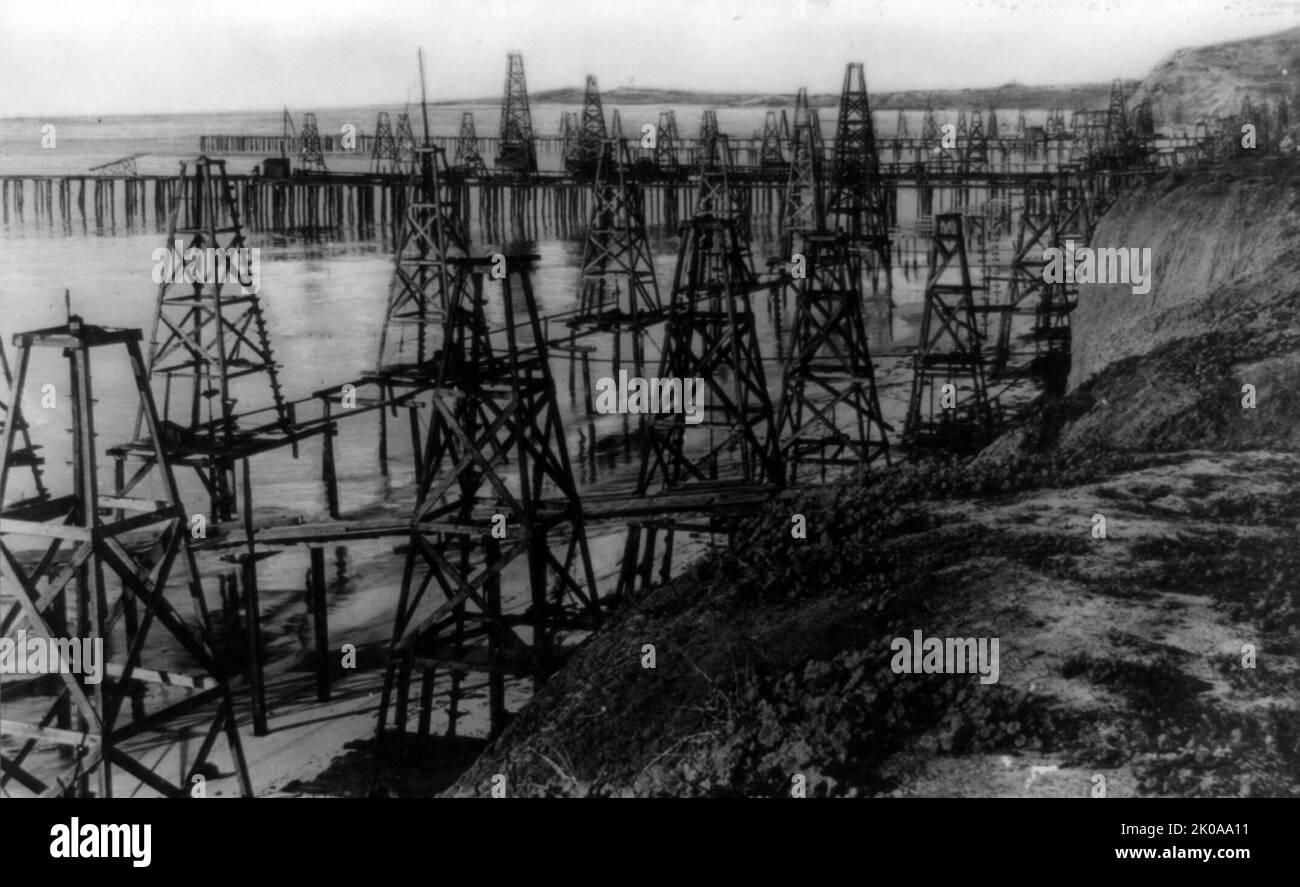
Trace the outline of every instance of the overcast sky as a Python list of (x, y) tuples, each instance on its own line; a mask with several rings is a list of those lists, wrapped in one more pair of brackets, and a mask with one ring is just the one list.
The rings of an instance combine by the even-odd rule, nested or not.
[(580, 85), (588, 72), (606, 89), (625, 85), (741, 91), (837, 91), (844, 61), (864, 61), (871, 90), (998, 85), (1013, 80), (1034, 84), (1109, 80), (1114, 77), (1140, 77), (1172, 49), (1267, 33), (1300, 25), (1300, 0), (969, 0), (806, 0), (806, 16), (796, 18), (797, 0), (258, 0), (0, 0), (0, 116), (273, 109), (284, 105), (301, 110), (417, 100), (416, 47), (424, 47), (431, 100), (499, 95), (507, 50), (523, 51), (530, 90)]

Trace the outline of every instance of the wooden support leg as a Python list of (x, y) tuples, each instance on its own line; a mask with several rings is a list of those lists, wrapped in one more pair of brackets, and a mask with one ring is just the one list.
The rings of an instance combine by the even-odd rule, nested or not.
[(310, 606), (312, 613), (317, 657), (316, 672), (318, 701), (327, 702), (331, 700), (330, 670), (330, 655), (328, 635), (328, 609), (326, 593), (325, 560), (323, 548), (314, 546), (310, 550), (311, 567)]
[(254, 732), (255, 736), (264, 736), (269, 734), (266, 705), (260, 629), (260, 603), (257, 576), (251, 501), (251, 473), (248, 459), (244, 459), (243, 465), (244, 509), (244, 523), (248, 549), (243, 558), (250, 685)]

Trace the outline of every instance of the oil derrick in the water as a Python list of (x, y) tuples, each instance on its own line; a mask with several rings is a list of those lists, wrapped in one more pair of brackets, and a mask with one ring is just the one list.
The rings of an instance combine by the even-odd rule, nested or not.
[[(490, 257), (450, 259), (448, 271), (466, 281), (448, 312), (444, 346), (448, 356), (436, 391), (380, 707), (379, 739), (391, 723), (403, 737), (417, 681), (419, 685), (418, 735), (430, 735), (434, 686), (442, 668), (449, 679), (448, 734), (454, 734), (464, 695), (466, 674), (486, 672), (492, 734), (501, 731), (508, 716), (505, 697), (507, 675), (530, 676), (539, 684), (559, 665), (566, 634), (595, 629), (601, 616), (582, 513), (567, 452), (545, 338), (529, 277), (536, 255), (506, 255), (502, 277), (498, 279)], [(522, 558), (528, 604), (505, 600), (504, 572)]]
[(644, 215), (644, 197), (640, 186), (631, 176), (631, 152), (625, 141), (613, 145), (615, 161), (598, 166), (591, 193), (592, 205), (584, 243), (579, 291), (580, 304), (569, 325), (578, 330), (598, 330), (614, 333), (613, 374), (617, 377), (623, 353), (622, 340), (625, 333), (629, 336), (634, 375), (640, 377), (644, 368), (643, 339), (647, 328), (663, 319), (663, 312)]
[(770, 171), (784, 169), (785, 165), (784, 146), (776, 112), (769, 110), (766, 114), (760, 144), (760, 168)]
[(715, 148), (719, 133), (715, 110), (704, 110), (701, 116), (700, 130), (697, 139), (693, 159), (693, 164), (698, 170), (715, 152)]
[(828, 225), (844, 232), (849, 239), (850, 247), (864, 255), (863, 270), (870, 295), (876, 295), (883, 280), (885, 292), (892, 290), (889, 208), (881, 175), (862, 63), (848, 63), (846, 67), (840, 102), (827, 208)]
[(799, 88), (796, 99), (790, 165), (781, 220), (782, 248), (783, 256), (791, 256), (796, 238), (800, 234), (824, 228), (825, 218), (822, 185), (823, 178), (821, 153), (816, 141), (806, 88)]
[[(680, 380), (683, 385), (697, 379), (703, 390), (695, 393), (698, 412), (689, 425), (684, 410), (654, 416), (648, 424), (637, 491), (642, 495), (659, 490), (679, 490), (694, 484), (721, 480), (737, 484), (781, 483), (773, 407), (767, 389), (751, 297), (758, 286), (751, 259), (735, 218), (700, 213), (680, 227), (680, 244), (658, 376), (659, 380)], [(678, 403), (685, 401), (678, 391)]]
[(323, 154), (322, 141), (320, 136), (315, 114), (311, 112), (304, 114), (304, 119), (301, 136), (300, 169), (310, 173), (323, 173), (327, 172)]
[(445, 150), (437, 147), (419, 149), (421, 173), (415, 199), (408, 204), (398, 240), (394, 272), (391, 278), (384, 325), (382, 329), (377, 368), (380, 373), (418, 369), (427, 375), (441, 345), (440, 337), (449, 306), (460, 297), (455, 289), (459, 279), (449, 270), (448, 260), (468, 254), (468, 235), (459, 213), (460, 201), (458, 193), (448, 183)]
[(380, 111), (377, 116), (374, 140), (370, 158), (370, 172), (383, 174), (394, 173), (398, 171), (397, 157), (397, 147), (388, 112)]
[(923, 112), (921, 139), (926, 143), (927, 148), (931, 148), (941, 139), (941, 131), (931, 99), (927, 96), (927, 102)]
[(411, 126), (409, 113), (401, 113), (398, 117), (397, 128), (395, 137), (396, 155), (395, 163), (399, 173), (406, 176), (414, 176), (418, 171), (417, 143)]
[(583, 178), (594, 176), (601, 163), (609, 163), (612, 156), (612, 148), (607, 131), (600, 94), (595, 76), (587, 75), (582, 113), (579, 120), (574, 153), (571, 158), (566, 158), (566, 168), (570, 173)]
[(908, 141), (911, 137), (907, 116), (903, 109), (899, 109), (897, 113), (895, 136), (895, 141)]
[(961, 145), (962, 153), (961, 172), (968, 175), (980, 175), (988, 172), (989, 166), (989, 156), (988, 151), (989, 137), (984, 127), (982, 113), (978, 108), (972, 111), (969, 129), (966, 139)]
[(693, 173), (696, 185), (695, 214), (730, 218), (735, 220), (741, 237), (747, 242), (749, 237), (749, 214), (746, 199), (748, 191), (733, 187), (734, 170), (729, 138), (717, 130), (714, 112), (706, 110)]
[(928, 275), (922, 321), (913, 368), (913, 382), (903, 439), (911, 446), (936, 446), (962, 450), (982, 447), (993, 428), (992, 412), (986, 391), (982, 356), (961, 214), (938, 214), (929, 252)]
[[(200, 780), (214, 779), (213, 770), (235, 776), (239, 794), (252, 795), (228, 682), (214, 653), (211, 627), (188, 537), (190, 522), (162, 447), (163, 430), (155, 409), (139, 344), (140, 331), (91, 327), (72, 315), (65, 326), (19, 334), (14, 402), (21, 402), (33, 351), (54, 350), (70, 363), (71, 489), (66, 495), (11, 504), (8, 493), (23, 444), (19, 416), (12, 416), (0, 442), (0, 581), (11, 601), (0, 614), (0, 635), (27, 637), (26, 658), (33, 641), (57, 644), (51, 665), (58, 675), (52, 684), (25, 683), (30, 719), (10, 707), (0, 725), (0, 796), (113, 796), (153, 793), (170, 797), (189, 797)], [(91, 355), (124, 348), (152, 453), (143, 470), (100, 491), (96, 428)], [(193, 612), (186, 617), (177, 612), (165, 593), (174, 570), (188, 583)], [(83, 656), (97, 647), (101, 681), (88, 681)], [(195, 731), (197, 751), (183, 738)], [(6, 672), (0, 678), (8, 685), (15, 675)]]
[[(163, 280), (159, 285), (149, 348), (148, 368), (152, 378), (163, 383), (162, 416), (173, 461), (194, 468), (207, 489), (216, 516), (229, 520), (234, 506), (234, 464), (241, 451), (268, 449), (282, 442), (291, 442), (296, 432), (291, 412), (284, 399), (256, 284), (252, 256), (247, 248), (233, 186), (226, 174), (225, 161), (199, 157), (191, 170), (181, 163), (181, 188), (170, 215)], [(240, 395), (256, 391), (269, 396), (270, 407), (239, 409)], [(136, 440), (121, 451), (135, 451), (148, 461), (152, 446), (141, 438), (141, 420), (136, 421)], [(187, 264), (190, 250), (198, 251), (203, 268)]]
[(473, 113), (465, 110), (462, 114), (460, 131), (458, 135), (454, 165), (456, 169), (472, 176), (482, 176), (487, 174), (486, 165), (479, 152), (478, 141)]
[(566, 169), (576, 167), (580, 161), (580, 149), (579, 145), (580, 133), (579, 117), (575, 112), (562, 112), (562, 116), (559, 129), (561, 145), (561, 156)]
[(22, 419), (19, 401), (10, 399), (13, 389), (12, 371), (6, 356), (4, 344), (0, 339), (0, 394), (6, 399), (0, 399), (0, 435), (7, 433), (7, 426), (12, 423), (15, 442), (6, 453), (9, 466), (29, 469), (31, 473), (31, 483), (30, 498), (34, 501), (47, 499), (48, 492), (44, 484), (42, 469), (44, 458), (39, 455), (39, 447), (33, 445), (27, 423)]
[(675, 112), (671, 111), (660, 112), (656, 132), (656, 137), (653, 153), (653, 161), (656, 168), (663, 170), (675, 170), (679, 167), (679, 163), (676, 152), (679, 138), (675, 116)]
[(850, 250), (843, 235), (820, 231), (802, 236), (799, 249), (806, 266), (806, 276), (796, 282), (796, 304), (778, 423), (786, 482), (796, 483), (801, 465), (865, 466), (882, 457), (888, 465), (889, 455), (886, 427), (881, 414), (862, 309), (860, 256)]
[(538, 170), (534, 137), (522, 58), (520, 53), (509, 53), (508, 58), (508, 68), (502, 107), (498, 156), (496, 166), (500, 169), (515, 173), (532, 174)]
[(617, 147), (625, 142), (625, 137), (622, 124), (620, 112), (616, 109), (611, 113), (611, 122), (609, 132), (609, 138), (612, 144), (612, 154), (616, 157), (622, 157)]
[(287, 107), (284, 107), (282, 115), (282, 127), (281, 156), (287, 159), (288, 153), (288, 147), (297, 137), (295, 126), (291, 115)]
[(940, 125), (931, 101), (928, 97), (924, 111), (921, 136), (924, 154), (924, 165), (938, 172), (950, 171), (955, 168), (956, 156), (948, 141), (943, 129)]

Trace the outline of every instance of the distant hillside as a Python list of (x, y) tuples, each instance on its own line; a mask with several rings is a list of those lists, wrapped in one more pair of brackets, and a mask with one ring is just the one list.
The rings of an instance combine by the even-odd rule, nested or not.
[[(952, 90), (916, 90), (876, 93), (870, 95), (873, 108), (884, 110), (894, 108), (922, 108), (929, 100), (937, 108), (995, 107), (1000, 108), (1105, 108), (1109, 93), (1110, 83), (1081, 84), (1060, 86), (1032, 86), (1010, 83), (998, 87)], [(605, 104), (670, 106), (679, 105), (701, 105), (719, 108), (752, 107), (787, 107), (793, 104), (794, 93), (737, 93), (667, 89), (623, 87), (602, 92), (602, 100)], [(530, 99), (536, 103), (580, 105), (584, 96), (584, 89), (575, 87), (530, 93)], [(817, 107), (835, 107), (838, 102), (838, 93), (818, 93), (810, 96), (810, 102)], [(473, 103), (493, 104), (497, 98), (480, 98)], [(1130, 81), (1125, 84), (1126, 92), (1134, 89), (1139, 81)], [(467, 104), (463, 101), (439, 104)]]
[(1270, 35), (1203, 47), (1179, 49), (1160, 62), (1142, 83), (1133, 97), (1134, 101), (1150, 98), (1156, 123), (1192, 123), (1205, 118), (1212, 119), (1239, 112), (1243, 98), (1248, 96), (1255, 102), (1262, 100), (1272, 103), (1284, 95), (1294, 98), (1300, 78), (1300, 27)]

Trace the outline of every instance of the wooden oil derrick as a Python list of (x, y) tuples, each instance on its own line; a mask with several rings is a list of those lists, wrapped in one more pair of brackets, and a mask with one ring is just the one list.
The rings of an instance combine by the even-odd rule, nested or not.
[(982, 112), (978, 109), (973, 109), (971, 117), (969, 131), (965, 140), (961, 145), (962, 151), (961, 171), (967, 175), (981, 175), (987, 173), (989, 169), (989, 136), (984, 127)]
[(497, 168), (511, 172), (531, 175), (538, 171), (535, 144), (522, 58), (521, 53), (509, 53), (507, 75), (502, 106), (498, 157), (496, 163)]
[(958, 143), (958, 148), (960, 151), (969, 135), (966, 111), (958, 111), (958, 120), (956, 126), (956, 136)]
[(787, 151), (791, 141), (791, 131), (789, 121), (786, 110), (783, 108), (780, 113), (777, 140), (783, 151)]
[(1057, 139), (1064, 138), (1067, 134), (1064, 116), (1064, 112), (1062, 108), (1057, 107), (1049, 110), (1048, 116), (1045, 125), (1045, 133), (1048, 139)]
[(751, 295), (759, 287), (746, 242), (741, 238), (736, 219), (703, 214), (683, 223), (679, 231), (680, 243), (658, 379), (699, 380), (697, 421), (688, 424), (684, 409), (655, 416), (648, 422), (638, 486), (639, 496), (658, 490), (674, 491), (695, 483), (723, 480), (733, 484), (780, 483), (781, 476), (773, 409), (766, 384)]
[(282, 115), (281, 157), (287, 159), (289, 147), (297, 137), (294, 123), (291, 115), (287, 107), (284, 107)]
[(781, 138), (780, 125), (775, 111), (770, 110), (766, 112), (760, 143), (760, 167), (766, 170), (780, 170), (785, 168), (784, 143)]
[[(152, 380), (162, 385), (162, 418), (167, 437), (165, 445), (172, 463), (193, 467), (209, 493), (214, 516), (229, 521), (235, 505), (234, 465), (242, 452), (295, 442), (303, 433), (295, 426), (292, 407), (284, 398), (253, 273), (253, 260), (245, 241), (238, 206), (223, 160), (199, 157), (190, 168), (181, 164), (182, 186), (172, 207), (166, 244), (168, 269), (159, 285), (147, 364)], [(141, 438), (143, 415), (137, 420), (135, 441), (113, 451), (118, 458), (139, 457), (147, 463), (152, 457), (152, 446)], [(255, 410), (239, 409), (240, 395), (255, 392), (269, 396), (270, 404)], [(204, 257), (205, 273), (192, 275), (193, 282), (184, 282), (184, 269), (193, 250)]]
[(1130, 136), (1130, 123), (1121, 79), (1115, 79), (1112, 83), (1106, 118), (1106, 133), (1105, 146), (1108, 151), (1117, 150)]
[(787, 483), (797, 483), (800, 466), (816, 465), (865, 466), (880, 458), (889, 464), (888, 427), (882, 418), (862, 310), (860, 256), (849, 250), (845, 236), (821, 231), (803, 235), (800, 250), (806, 263), (806, 276), (796, 283), (796, 304), (777, 426)]
[[(28, 684), (22, 703), (11, 702), (0, 723), (0, 732), (12, 754), (0, 754), (0, 796), (110, 796), (140, 789), (172, 797), (189, 796), (197, 778), (214, 768), (236, 776), (240, 795), (252, 795), (228, 683), (213, 650), (211, 627), (192, 551), (188, 546), (189, 523), (162, 447), (163, 434), (139, 346), (140, 331), (92, 327), (73, 315), (65, 326), (19, 334), (13, 403), (21, 402), (33, 351), (57, 348), (70, 364), (68, 396), (72, 417), (72, 490), (64, 495), (9, 504), (7, 493), (21, 447), (20, 420), (6, 425), (0, 449), (0, 578), (15, 603), (3, 613), (0, 635), (44, 642), (79, 640), (77, 654), (102, 643), (100, 682), (91, 682), (86, 674), (61, 673), (48, 685)], [(91, 354), (116, 346), (124, 347), (154, 457), (128, 481), (120, 474), (110, 493), (101, 492), (98, 475)], [(182, 618), (165, 595), (177, 561), (189, 587), (193, 614)], [(64, 668), (89, 665), (67, 645), (57, 654)], [(160, 655), (186, 661), (186, 673), (144, 659)], [(177, 738), (192, 731), (199, 739), (197, 749), (186, 749)], [(224, 737), (228, 758), (217, 762), (212, 752)], [(34, 544), (42, 554), (33, 567), (29, 550)], [(149, 489), (148, 498), (131, 494)]]
[(1096, 215), (1085, 186), (1082, 170), (1075, 165), (1063, 165), (1057, 170), (1054, 199), (1058, 240), (1063, 243), (1068, 240), (1073, 240), (1076, 246), (1083, 246), (1090, 243), (1095, 225)]
[(405, 176), (414, 176), (418, 171), (417, 144), (408, 113), (402, 112), (398, 117), (395, 139), (397, 172)]
[[(660, 402), (673, 401), (678, 411), (651, 416), (645, 425), (636, 495), (657, 494), (684, 496), (669, 517), (630, 523), (615, 599), (627, 600), (649, 589), (662, 531), (662, 578), (670, 576), (674, 535), (679, 531), (731, 534), (736, 528), (735, 505), (716, 511), (702, 506), (703, 500), (722, 498), (730, 504), (735, 496), (763, 496), (783, 482), (775, 415), (767, 389), (750, 296), (758, 287), (748, 249), (735, 219), (703, 214), (681, 224), (679, 251), (659, 371)], [(685, 397), (687, 383), (696, 391), (693, 404)], [(688, 423), (685, 409), (692, 408), (693, 418)]]
[[(1044, 370), (1043, 374), (1049, 393), (1062, 393), (1068, 372), (1072, 337), (1070, 318), (1078, 300), (1078, 286), (1071, 281), (1059, 284), (1043, 286), (1037, 306), (1034, 333), (1038, 353), (1037, 360)], [(1095, 209), (1077, 169), (1067, 166), (1058, 171), (1052, 201), (1055, 241), (1052, 245), (1065, 250), (1067, 263), (1072, 261), (1072, 250), (1089, 245), (1096, 219)]]
[(897, 113), (895, 132), (895, 141), (907, 141), (911, 139), (908, 120), (904, 109), (899, 109)]
[(561, 150), (563, 162), (566, 169), (576, 168), (580, 163), (580, 125), (578, 115), (574, 112), (562, 112), (560, 127)]
[(1028, 137), (1028, 127), (1024, 111), (1022, 109), (1017, 112), (1017, 118), (1014, 131), (1014, 140), (1019, 143), (1025, 142)]
[(472, 176), (483, 176), (487, 174), (487, 168), (479, 152), (478, 141), (473, 113), (465, 110), (462, 114), (460, 130), (457, 141), (454, 168)]
[(729, 137), (716, 130), (716, 119), (711, 111), (704, 111), (706, 122), (702, 128), (700, 145), (697, 151), (693, 176), (696, 186), (695, 214), (732, 218), (736, 220), (741, 237), (747, 241), (749, 237), (749, 208), (746, 200), (748, 192), (732, 186), (734, 171)]
[(1043, 271), (1043, 250), (1057, 245), (1055, 210), (1051, 186), (1043, 183), (1031, 183), (1027, 188), (1010, 261), (1007, 303), (998, 309), (999, 313), (996, 344), (990, 357), (990, 367), (996, 372), (1005, 372), (1010, 364), (1012, 331), (1016, 314), (1021, 313), (1023, 304), (1034, 300), (1046, 286)]
[(612, 162), (601, 162), (593, 182), (590, 214), (584, 244), (579, 287), (579, 307), (569, 324), (575, 331), (594, 330), (613, 334), (613, 375), (617, 378), (623, 353), (622, 338), (628, 335), (635, 376), (644, 376), (643, 340), (648, 327), (663, 320), (663, 310), (645, 221), (643, 192), (632, 174), (631, 152), (625, 141), (613, 143)]
[[(454, 735), (463, 697), (463, 677), (470, 672), (487, 672), (492, 733), (500, 732), (506, 721), (505, 685), (508, 675), (531, 676), (539, 684), (558, 665), (566, 634), (596, 627), (601, 611), (586, 541), (583, 513), (574, 484), (541, 322), (528, 277), (537, 255), (506, 255), (504, 277), (493, 279), (491, 257), (450, 259), (454, 272), (470, 280), (448, 312), (445, 341), (450, 354), (437, 386), (392, 640), (378, 723), (381, 743), (390, 724), (404, 737), (414, 684), (420, 682), (419, 736), (430, 735), (434, 687), (440, 667), (449, 670), (448, 733)], [(526, 561), (528, 596), (524, 610), (504, 599), (503, 572), (520, 557)]]
[(889, 210), (884, 184), (880, 174), (874, 131), (862, 63), (848, 63), (846, 67), (840, 102), (827, 211), (829, 224), (847, 234), (851, 248), (863, 253), (864, 294), (877, 295), (883, 279), (885, 293), (892, 291), (890, 227)]
[(781, 221), (782, 249), (784, 256), (792, 255), (795, 240), (799, 234), (824, 229), (825, 215), (822, 183), (823, 179), (822, 158), (814, 128), (814, 120), (809, 108), (806, 88), (800, 88), (796, 96), (794, 132), (792, 138), (791, 157)]
[(381, 174), (392, 174), (399, 172), (398, 161), (398, 151), (388, 112), (380, 111), (377, 116), (374, 139), (370, 159), (370, 172)]
[(23, 421), (19, 411), (20, 404), (11, 397), (13, 378), (2, 339), (0, 342), (0, 385), (0, 389), (5, 399), (0, 399), (0, 435), (4, 435), (7, 423), (14, 423), (15, 444), (7, 456), (11, 467), (21, 467), (31, 471), (31, 488), (27, 491), (32, 502), (46, 499), (49, 494), (44, 484), (42, 469), (45, 460), (39, 453), (40, 447), (33, 445), (28, 425)]
[(931, 98), (927, 96), (927, 101), (923, 115), (921, 138), (929, 147), (940, 141), (941, 132)]
[(408, 203), (399, 236), (378, 355), (377, 370), (381, 375), (413, 372), (426, 376), (433, 372), (432, 364), (441, 345), (439, 337), (446, 319), (448, 306), (459, 299), (458, 280), (447, 265), (450, 258), (467, 256), (469, 247), (468, 234), (460, 214), (460, 195), (448, 183), (445, 148), (419, 148), (421, 176), (413, 199)]
[(587, 75), (583, 107), (578, 123), (573, 155), (566, 158), (566, 169), (577, 177), (586, 178), (594, 176), (599, 165), (611, 159), (612, 147), (608, 134), (599, 90), (595, 76)]
[(609, 131), (609, 138), (612, 144), (613, 150), (611, 153), (615, 156), (622, 156), (618, 151), (618, 146), (624, 143), (625, 139), (620, 112), (616, 109), (612, 112), (611, 119), (611, 123)]
[(707, 169), (711, 164), (715, 163), (718, 152), (718, 143), (720, 136), (716, 118), (716, 112), (712, 110), (706, 110), (702, 112), (699, 133), (697, 137), (692, 159), (692, 166), (697, 170)]
[(324, 173), (328, 171), (324, 159), (322, 145), (315, 114), (309, 112), (304, 115), (301, 139), (300, 160), (300, 169), (309, 173)]
[(679, 168), (679, 163), (676, 151), (678, 146), (679, 138), (675, 116), (675, 112), (671, 111), (660, 112), (656, 129), (656, 135), (655, 146), (653, 150), (653, 159), (655, 167), (661, 170), (675, 170)]
[(924, 447), (935, 446), (963, 450), (981, 447), (992, 433), (993, 417), (985, 386), (981, 339), (976, 323), (972, 284), (965, 249), (962, 214), (938, 214), (929, 252), (928, 275), (921, 328), (913, 366), (913, 381), (903, 440), (911, 446)]
[[(1069, 284), (1048, 282), (1044, 278), (1044, 251), (1049, 248), (1065, 248), (1066, 244), (1061, 238), (1057, 218), (1057, 206), (1053, 187), (1047, 183), (1036, 183), (1028, 188), (1011, 258), (1007, 303), (1001, 308), (996, 345), (992, 358), (992, 367), (999, 372), (1018, 375), (1027, 372), (1043, 379), (1048, 394), (1062, 394), (1069, 367), (1069, 336), (1068, 315), (1073, 306)], [(1011, 337), (1015, 317), (1027, 311), (1033, 312), (1035, 353), (1029, 366), (1011, 366)], [(1052, 318), (1052, 323), (1044, 325), (1043, 320)]]

